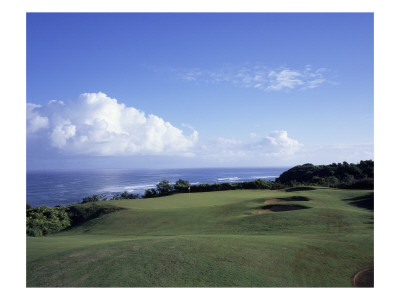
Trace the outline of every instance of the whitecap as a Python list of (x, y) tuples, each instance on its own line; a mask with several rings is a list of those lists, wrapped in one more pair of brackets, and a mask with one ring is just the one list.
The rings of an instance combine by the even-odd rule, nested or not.
[(229, 177), (227, 178), (217, 178), (217, 181), (237, 181), (241, 179), (238, 177)]

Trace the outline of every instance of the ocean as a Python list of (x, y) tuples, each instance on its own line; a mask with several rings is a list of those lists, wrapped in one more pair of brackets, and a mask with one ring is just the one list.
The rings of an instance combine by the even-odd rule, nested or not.
[(130, 193), (143, 194), (146, 189), (154, 188), (159, 181), (167, 180), (174, 184), (178, 179), (188, 180), (190, 184), (232, 182), (252, 181), (258, 178), (268, 180), (273, 180), (290, 168), (199, 168), (197, 169), (167, 169), (159, 170), (147, 169), (141, 170), (115, 169), (93, 170), (31, 171), (27, 171), (26, 190), (27, 203), (34, 207), (41, 205), (53, 207), (57, 205), (67, 205), (81, 202), (83, 197), (95, 194), (105, 194), (109, 200), (113, 195), (127, 191)]

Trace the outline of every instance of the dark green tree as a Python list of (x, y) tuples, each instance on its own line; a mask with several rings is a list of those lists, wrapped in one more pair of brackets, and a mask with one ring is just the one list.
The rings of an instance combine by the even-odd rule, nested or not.
[(106, 200), (106, 196), (104, 195), (99, 195), (95, 194), (92, 196), (87, 196), (83, 198), (81, 203), (85, 203), (94, 202), (102, 201)]
[(163, 196), (171, 194), (173, 190), (172, 186), (168, 180), (164, 180), (160, 182), (156, 185), (157, 192), (159, 196)]
[(157, 190), (153, 188), (145, 190), (145, 192), (143, 196), (143, 198), (152, 198), (157, 196), (158, 194), (157, 195)]
[(184, 193), (189, 191), (190, 184), (189, 181), (183, 180), (184, 179), (180, 179), (174, 184), (174, 188), (176, 192)]

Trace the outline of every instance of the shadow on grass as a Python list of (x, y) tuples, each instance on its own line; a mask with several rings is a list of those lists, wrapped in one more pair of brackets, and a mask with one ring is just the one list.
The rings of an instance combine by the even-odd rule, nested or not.
[(309, 207), (301, 205), (291, 204), (293, 205), (284, 205), (274, 204), (272, 205), (267, 205), (260, 207), (264, 210), (269, 210), (275, 212), (280, 212), (287, 211), (304, 209), (308, 209)]
[(71, 227), (78, 226), (88, 221), (99, 217), (103, 215), (115, 212), (122, 209), (122, 208), (102, 205), (97, 202), (92, 203), (78, 204), (69, 206), (68, 210), (68, 214), (71, 221)]
[(307, 197), (301, 196), (291, 196), (293, 197), (282, 198), (278, 198), (283, 200), (286, 201), (307, 201), (311, 200)]
[(366, 195), (356, 197), (352, 198), (344, 199), (345, 201), (349, 201), (351, 205), (371, 210), (374, 210), (374, 194), (373, 192)]
[(309, 187), (292, 187), (294, 188), (289, 188), (285, 190), (285, 192), (289, 192), (304, 191), (315, 190), (315, 188)]

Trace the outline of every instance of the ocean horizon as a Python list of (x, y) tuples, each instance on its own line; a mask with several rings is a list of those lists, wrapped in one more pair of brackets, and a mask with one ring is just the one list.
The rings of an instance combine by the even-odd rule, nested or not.
[(210, 183), (208, 184), (227, 182), (233, 183), (237, 182), (252, 181), (258, 179), (268, 180), (272, 181), (285, 171), (291, 167), (255, 167), (247, 168), (241, 167), (239, 168), (193, 168), (171, 169), (101, 169), (67, 170), (28, 170), (26, 173), (26, 202), (31, 206), (36, 207), (42, 205), (53, 207), (57, 205), (67, 205), (81, 202), (83, 197), (99, 194), (104, 195), (109, 199), (114, 195), (125, 191), (142, 195), (145, 190), (155, 187), (157, 183), (163, 180), (167, 180), (174, 184), (179, 179), (187, 180), (193, 185), (204, 183)]

